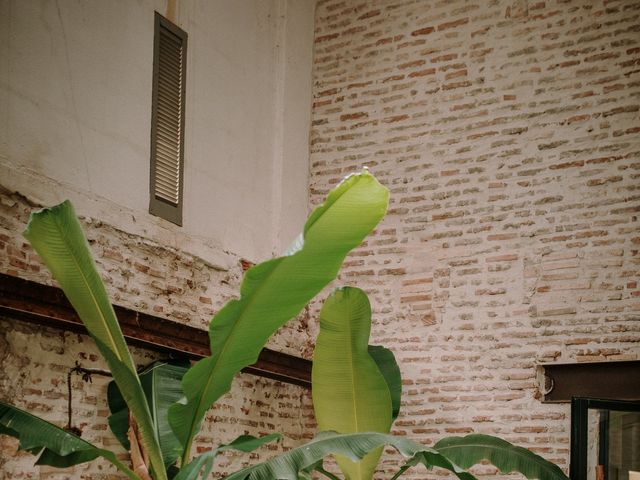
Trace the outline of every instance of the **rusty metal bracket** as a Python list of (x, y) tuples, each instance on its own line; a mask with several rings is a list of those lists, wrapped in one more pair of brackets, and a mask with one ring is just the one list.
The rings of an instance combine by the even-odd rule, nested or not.
[(72, 419), (72, 388), (71, 379), (73, 372), (81, 376), (84, 382), (92, 383), (92, 375), (99, 375), (109, 377), (113, 375), (105, 370), (83, 368), (76, 360), (75, 366), (68, 371), (67, 376), (68, 402), (68, 422), (64, 430), (81, 437), (82, 430), (78, 427), (74, 427)]
[[(15, 319), (80, 333), (87, 333), (86, 329), (65, 296), (61, 289), (12, 276), (0, 273), (0, 314), (10, 319)], [(197, 360), (210, 355), (208, 332), (203, 330), (176, 322), (120, 306), (113, 305), (125, 338), (131, 344), (162, 352), (174, 358), (187, 358)], [(311, 389), (311, 361), (265, 348), (261, 353), (257, 362), (242, 370), (244, 372)]]

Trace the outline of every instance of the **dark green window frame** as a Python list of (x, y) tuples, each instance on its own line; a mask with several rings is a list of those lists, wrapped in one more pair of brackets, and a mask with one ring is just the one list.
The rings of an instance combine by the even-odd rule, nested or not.
[[(605, 479), (608, 474), (608, 442), (607, 438), (608, 424), (608, 411), (640, 412), (640, 400), (633, 401), (623, 400), (573, 397), (571, 403), (571, 429), (570, 462), (570, 480), (590, 480), (587, 475), (588, 469), (588, 448), (589, 432), (588, 415), (589, 409), (602, 410), (607, 411), (601, 418), (598, 430), (603, 442), (599, 444), (598, 455), (598, 462), (605, 466)], [(630, 384), (638, 379), (630, 378)]]

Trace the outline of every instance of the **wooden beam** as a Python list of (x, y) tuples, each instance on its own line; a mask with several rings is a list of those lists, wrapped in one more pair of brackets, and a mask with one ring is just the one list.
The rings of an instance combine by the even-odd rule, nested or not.
[[(0, 273), (0, 314), (10, 318), (86, 334), (87, 330), (70, 304), (61, 289)], [(210, 355), (208, 332), (197, 328), (120, 306), (113, 305), (125, 338), (131, 344), (166, 353), (174, 357), (186, 357), (194, 361)], [(265, 348), (254, 365), (244, 368), (244, 372), (308, 388), (311, 388), (311, 361)]]
[(640, 400), (640, 361), (611, 361), (587, 363), (553, 364), (544, 364), (540, 365), (544, 370), (547, 391), (544, 396), (544, 402), (570, 402), (572, 397), (586, 397), (621, 400)]

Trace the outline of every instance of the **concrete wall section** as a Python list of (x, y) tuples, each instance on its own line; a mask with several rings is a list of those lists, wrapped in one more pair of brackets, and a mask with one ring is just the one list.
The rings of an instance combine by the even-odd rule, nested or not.
[(301, 231), (298, 226), (303, 223), (305, 218), (297, 202), (300, 196), (308, 197), (309, 130), (311, 120), (312, 58), (307, 49), (309, 45), (313, 45), (314, 14), (315, 2), (281, 1), (280, 20), (285, 23), (280, 27), (281, 35), (277, 44), (284, 46), (280, 51), (281, 59), (278, 63), (281, 67), (279, 84), (282, 97), (282, 108), (279, 112), (281, 118), (277, 122), (281, 127), (277, 142), (276, 156), (282, 159), (280, 171), (276, 171), (275, 183), (281, 186), (273, 190), (281, 207), (277, 211), (281, 218), (275, 220), (276, 248), (283, 251)]
[[(311, 100), (310, 76), (313, 33), (313, 2), (293, 0), (253, 1), (64, 1), (0, 1), (0, 272), (45, 283), (53, 283), (46, 269), (21, 235), (31, 210), (70, 198), (74, 203), (113, 303), (206, 329), (211, 316), (228, 300), (238, 295), (243, 260), (260, 261), (278, 252), (301, 230), (308, 207), (308, 142)], [(154, 9), (189, 33), (187, 68), (184, 227), (180, 227), (148, 214), (151, 99)], [(82, 336), (22, 324), (14, 319), (1, 318), (0, 323), (0, 397), (60, 425), (66, 424), (66, 374), (77, 360), (86, 367), (104, 367), (92, 341)], [(260, 435), (280, 430), (289, 438), (282, 445), (269, 447), (279, 451), (310, 435), (312, 421), (309, 392), (300, 388), (241, 374), (234, 382), (232, 391), (209, 413), (197, 442), (197, 453), (246, 433)], [(74, 415), (84, 437), (102, 446), (118, 448), (107, 427), (106, 382), (97, 378), (89, 385), (74, 377)], [(114, 469), (100, 462), (61, 471), (33, 466), (34, 456), (16, 452), (18, 443), (4, 435), (0, 442), (0, 478), (115, 478)], [(302, 323), (270, 341), (271, 347), (294, 354), (307, 353), (310, 341)], [(248, 462), (249, 456), (228, 455), (220, 460), (217, 472), (228, 473)], [(141, 366), (158, 357), (157, 353), (136, 349), (136, 359)], [(268, 448), (250, 456), (255, 462), (270, 455)], [(126, 452), (118, 450), (125, 462)]]
[[(535, 371), (538, 363), (637, 359), (640, 355), (639, 225), (640, 117), (640, 3), (632, 1), (368, 1), (329, 0), (318, 2), (314, 60), (314, 102), (311, 139), (311, 197), (314, 204), (343, 176), (366, 165), (391, 189), (391, 210), (372, 238), (349, 258), (341, 282), (365, 287), (373, 300), (375, 341), (391, 347), (398, 355), (405, 380), (403, 412), (395, 425), (398, 432), (428, 443), (447, 435), (480, 432), (498, 434), (567, 467), (570, 435), (568, 405), (543, 405)], [(425, 472), (417, 468), (413, 478), (425, 479)]]
[[(164, 229), (179, 238), (182, 234), (254, 260), (265, 258), (280, 249), (278, 228), (291, 232), (300, 228), (306, 214), (307, 149), (300, 146), (307, 143), (310, 105), (313, 2), (261, 1), (235, 2), (148, 2), (31, 2), (3, 1), (0, 97), (1, 101), (0, 161), (13, 171), (34, 172), (93, 196), (97, 202), (104, 198), (128, 210), (146, 229), (146, 237), (162, 236)], [(149, 155), (154, 9), (167, 16), (189, 34), (187, 66), (184, 229), (148, 215)], [(282, 225), (272, 224), (284, 201), (291, 212)], [(130, 218), (123, 218), (119, 227), (131, 230)], [(281, 183), (296, 185), (292, 188), (280, 192)], [(23, 194), (38, 194), (36, 184)], [(62, 200), (68, 193), (63, 189), (56, 194)]]

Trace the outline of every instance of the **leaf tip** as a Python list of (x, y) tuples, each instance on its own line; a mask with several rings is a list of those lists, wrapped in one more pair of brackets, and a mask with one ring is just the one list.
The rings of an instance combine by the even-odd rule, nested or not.
[(36, 229), (39, 222), (44, 221), (53, 216), (57, 216), (61, 214), (60, 212), (66, 213), (67, 212), (75, 217), (75, 212), (71, 201), (67, 199), (60, 203), (51, 207), (45, 207), (31, 212), (27, 225), (22, 234), (27, 240), (31, 240), (33, 237), (34, 229)]

